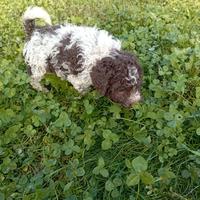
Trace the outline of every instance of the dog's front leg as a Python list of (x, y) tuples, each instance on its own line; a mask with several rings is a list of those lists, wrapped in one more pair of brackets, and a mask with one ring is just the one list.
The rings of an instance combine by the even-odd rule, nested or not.
[(79, 75), (78, 76), (76, 75), (69, 75), (67, 78), (67, 79), (73, 86), (81, 95), (85, 95), (89, 90), (91, 85), (90, 81), (86, 80), (88, 79), (83, 76)]

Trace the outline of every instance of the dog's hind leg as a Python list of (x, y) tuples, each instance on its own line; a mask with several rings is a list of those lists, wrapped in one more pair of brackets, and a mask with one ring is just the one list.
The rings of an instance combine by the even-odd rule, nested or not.
[(28, 69), (28, 72), (31, 78), (30, 83), (32, 87), (38, 91), (48, 92), (48, 89), (41, 85), (41, 83), (40, 83), (42, 79), (46, 72), (45, 70), (39, 71), (39, 74), (38, 71), (32, 70), (30, 66)]
[(37, 77), (31, 76), (30, 84), (31, 84), (33, 88), (39, 91), (48, 92), (48, 89), (41, 85), (40, 81), (42, 80), (42, 77)]

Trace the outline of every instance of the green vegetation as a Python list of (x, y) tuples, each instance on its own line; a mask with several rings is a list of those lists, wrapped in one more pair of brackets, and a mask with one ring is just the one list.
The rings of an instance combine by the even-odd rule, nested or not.
[[(0, 0), (0, 132), (0, 200), (45, 200), (49, 199), (62, 200), (74, 200), (78, 199), (91, 200), (115, 199), (122, 200), (198, 200), (200, 196), (200, 2), (196, 0), (115, 0), (111, 1), (105, 0), (33, 0), (29, 2), (21, 0)], [(22, 55), (24, 35), (21, 16), (28, 5), (38, 5), (46, 8), (52, 17), (54, 24), (66, 21), (78, 24), (95, 25), (109, 31), (122, 40), (124, 48), (128, 51), (133, 52), (138, 56), (144, 72), (144, 76), (142, 93), (144, 101), (130, 109), (122, 108), (99, 95), (95, 90), (81, 98), (71, 85), (53, 76), (49, 76), (44, 79), (44, 84), (51, 84), (51, 91), (47, 94), (35, 91), (31, 88)]]

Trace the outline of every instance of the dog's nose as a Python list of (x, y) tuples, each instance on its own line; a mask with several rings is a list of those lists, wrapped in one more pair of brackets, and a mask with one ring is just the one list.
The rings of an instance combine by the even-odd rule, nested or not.
[(131, 107), (136, 103), (142, 100), (143, 99), (140, 94), (141, 93), (137, 91), (137, 92), (131, 94), (130, 96), (124, 104), (125, 107)]
[(140, 101), (141, 100), (141, 96), (139, 91), (136, 92), (131, 94), (129, 98), (129, 101), (133, 103), (136, 102)]

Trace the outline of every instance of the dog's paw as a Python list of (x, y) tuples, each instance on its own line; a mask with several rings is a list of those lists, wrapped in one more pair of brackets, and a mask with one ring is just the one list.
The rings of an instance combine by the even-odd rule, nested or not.
[(48, 89), (44, 87), (43, 89), (42, 87), (42, 92), (48, 93), (50, 91)]

